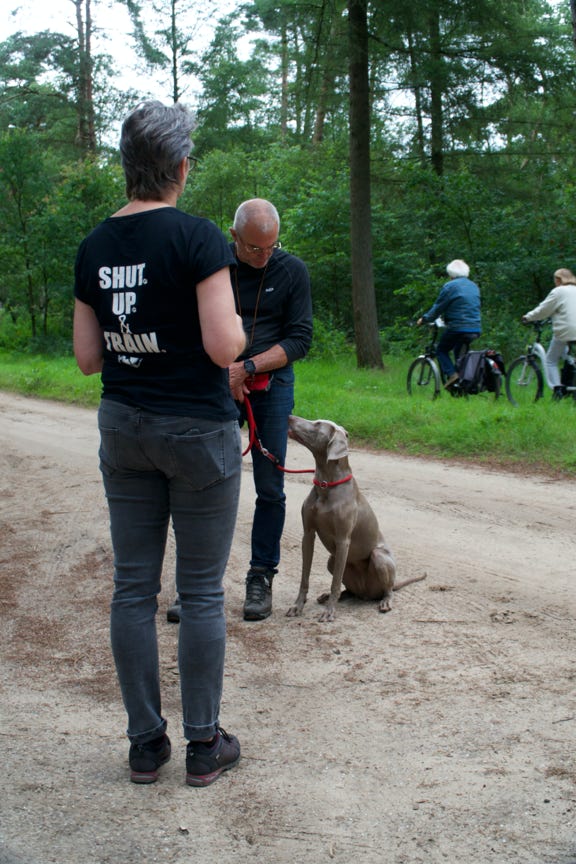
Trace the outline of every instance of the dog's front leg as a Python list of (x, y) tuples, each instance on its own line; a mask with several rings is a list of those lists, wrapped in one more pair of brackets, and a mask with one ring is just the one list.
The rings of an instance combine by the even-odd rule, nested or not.
[(350, 537), (337, 543), (335, 549), (333, 556), (333, 564), (331, 589), (327, 599), (323, 596), (321, 601), (326, 603), (325, 608), (318, 617), (319, 622), (330, 622), (334, 620), (335, 616), (336, 605), (339, 599), (341, 591), (343, 575), (345, 570), (350, 544)]
[(314, 528), (310, 528), (304, 532), (301, 545), (302, 551), (302, 567), (300, 587), (295, 603), (290, 607), (286, 613), (287, 617), (295, 617), (301, 615), (306, 601), (309, 588), (309, 581), (314, 549), (316, 533)]

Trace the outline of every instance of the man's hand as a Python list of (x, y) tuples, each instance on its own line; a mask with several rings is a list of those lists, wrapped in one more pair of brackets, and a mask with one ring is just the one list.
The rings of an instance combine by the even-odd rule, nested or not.
[(244, 397), (249, 394), (249, 389), (245, 382), (248, 376), (242, 362), (234, 362), (228, 367), (229, 375), (229, 384), (232, 395), (236, 402), (244, 403)]

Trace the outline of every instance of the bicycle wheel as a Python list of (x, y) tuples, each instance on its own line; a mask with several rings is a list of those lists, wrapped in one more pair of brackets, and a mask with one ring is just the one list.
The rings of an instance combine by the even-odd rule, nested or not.
[(407, 390), (409, 395), (418, 398), (435, 400), (440, 393), (441, 389), (440, 374), (434, 361), (428, 357), (422, 356), (414, 360), (409, 369), (407, 377)]
[(506, 396), (514, 406), (532, 404), (543, 396), (543, 378), (541, 370), (533, 358), (525, 355), (518, 358), (512, 363), (507, 372), (506, 379)]

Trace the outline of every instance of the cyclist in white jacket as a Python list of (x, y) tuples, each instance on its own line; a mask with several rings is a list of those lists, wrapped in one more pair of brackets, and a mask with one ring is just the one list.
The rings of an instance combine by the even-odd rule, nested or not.
[(564, 394), (558, 364), (561, 359), (568, 352), (568, 343), (576, 340), (576, 277), (570, 269), (562, 268), (553, 273), (555, 286), (541, 303), (522, 317), (523, 323), (551, 318), (553, 333), (553, 337), (546, 355), (546, 367), (549, 381), (554, 390), (554, 399), (561, 399)]

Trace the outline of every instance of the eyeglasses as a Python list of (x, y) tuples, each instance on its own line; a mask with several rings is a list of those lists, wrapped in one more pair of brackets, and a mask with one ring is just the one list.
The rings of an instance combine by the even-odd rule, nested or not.
[(200, 160), (196, 157), (191, 155), (189, 155), (185, 158), (187, 158), (189, 165), (189, 167), (191, 170), (195, 168), (199, 161)]
[(236, 238), (244, 247), (249, 254), (257, 255), (267, 253), (273, 253), (277, 249), (281, 249), (281, 242), (277, 241), (273, 244), (269, 246), (265, 247), (261, 247), (246, 243), (237, 233)]

